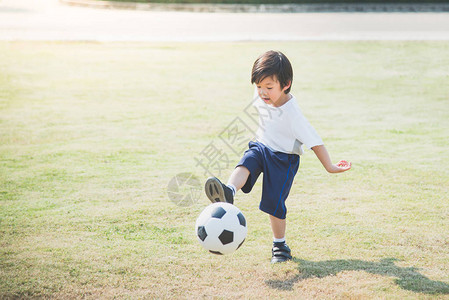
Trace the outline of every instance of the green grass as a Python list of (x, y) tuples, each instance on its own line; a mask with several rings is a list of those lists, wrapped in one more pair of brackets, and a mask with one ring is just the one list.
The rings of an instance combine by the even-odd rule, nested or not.
[[(46, 43), (0, 42), (0, 298), (35, 297), (72, 298), (231, 298), (402, 299), (449, 298), (449, 157), (448, 153), (449, 107), (449, 42), (315, 42), (265, 43)], [(194, 232), (195, 219), (208, 202), (202, 192), (197, 203), (189, 207), (176, 206), (168, 199), (167, 186), (175, 174), (191, 172), (203, 183), (207, 175), (194, 161), (210, 142), (229, 155), (229, 166), (223, 168), (221, 177), (226, 178), (239, 158), (217, 137), (237, 117), (251, 124), (244, 110), (251, 100), (250, 69), (256, 57), (267, 49), (281, 49), (292, 61), (295, 73), (292, 93), (297, 96), (304, 113), (323, 138), (334, 161), (344, 158), (353, 162), (353, 170), (339, 175), (327, 174), (311, 151), (304, 155), (287, 204), (289, 210), (287, 238), (295, 259), (283, 265), (270, 266), (271, 234), (268, 217), (258, 210), (261, 187), (259, 182), (251, 194), (237, 194), (236, 205), (245, 213), (249, 228), (247, 241), (235, 254), (221, 257), (210, 255), (198, 245)]]

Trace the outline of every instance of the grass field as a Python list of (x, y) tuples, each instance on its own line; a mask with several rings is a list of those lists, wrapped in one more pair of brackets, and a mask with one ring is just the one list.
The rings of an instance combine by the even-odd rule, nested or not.
[[(449, 299), (449, 55), (449, 42), (304, 42), (278, 43), (38, 43), (0, 42), (0, 298), (35, 297), (70, 298), (150, 298), (407, 299)], [(178, 206), (169, 200), (167, 186), (174, 175), (192, 172), (202, 183), (207, 175), (195, 160), (211, 142), (230, 159), (220, 170), (222, 178), (227, 178), (239, 156), (228, 149), (219, 136), (237, 117), (245, 124), (253, 124), (244, 111), (251, 100), (250, 69), (256, 56), (268, 49), (280, 49), (291, 59), (295, 72), (292, 92), (298, 99), (304, 113), (323, 138), (334, 162), (344, 158), (353, 162), (353, 170), (339, 175), (327, 174), (311, 151), (305, 153), (288, 201), (287, 236), (295, 260), (284, 264), (270, 265), (272, 233), (267, 216), (257, 209), (262, 185), (258, 183), (251, 194), (238, 193), (236, 203), (246, 216), (249, 228), (248, 236), (241, 249), (229, 256), (214, 256), (204, 251), (197, 242), (194, 230), (195, 219), (209, 202), (202, 192), (193, 206)]]

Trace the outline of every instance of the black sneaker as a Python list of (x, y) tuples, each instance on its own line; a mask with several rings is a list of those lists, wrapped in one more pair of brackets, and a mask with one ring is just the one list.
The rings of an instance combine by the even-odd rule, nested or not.
[(277, 263), (284, 262), (292, 259), (291, 252), (290, 248), (284, 243), (273, 243), (272, 254), (271, 264)]
[(212, 203), (219, 202), (227, 202), (231, 204), (233, 204), (233, 190), (221, 182), (218, 178), (214, 177), (211, 177), (207, 179), (205, 186), (205, 191), (207, 196), (210, 200)]

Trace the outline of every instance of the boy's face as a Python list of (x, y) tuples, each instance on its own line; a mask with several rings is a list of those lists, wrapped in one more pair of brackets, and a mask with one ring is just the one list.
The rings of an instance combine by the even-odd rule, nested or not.
[(276, 107), (282, 106), (284, 104), (290, 99), (290, 95), (283, 92), (288, 89), (291, 83), (283, 88), (282, 89), (280, 83), (275, 76), (265, 78), (260, 82), (256, 84), (258, 93), (261, 99), (266, 103), (272, 105)]

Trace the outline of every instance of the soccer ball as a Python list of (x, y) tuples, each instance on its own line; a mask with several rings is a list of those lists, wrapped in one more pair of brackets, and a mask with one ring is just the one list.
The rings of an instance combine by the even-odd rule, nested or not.
[(200, 243), (204, 248), (214, 254), (219, 254), (219, 255), (232, 253), (242, 245), (246, 237), (247, 233), (246, 219), (240, 210), (235, 206), (229, 203), (222, 202), (218, 202), (210, 205), (205, 208), (197, 219), (195, 227), (197, 236)]

